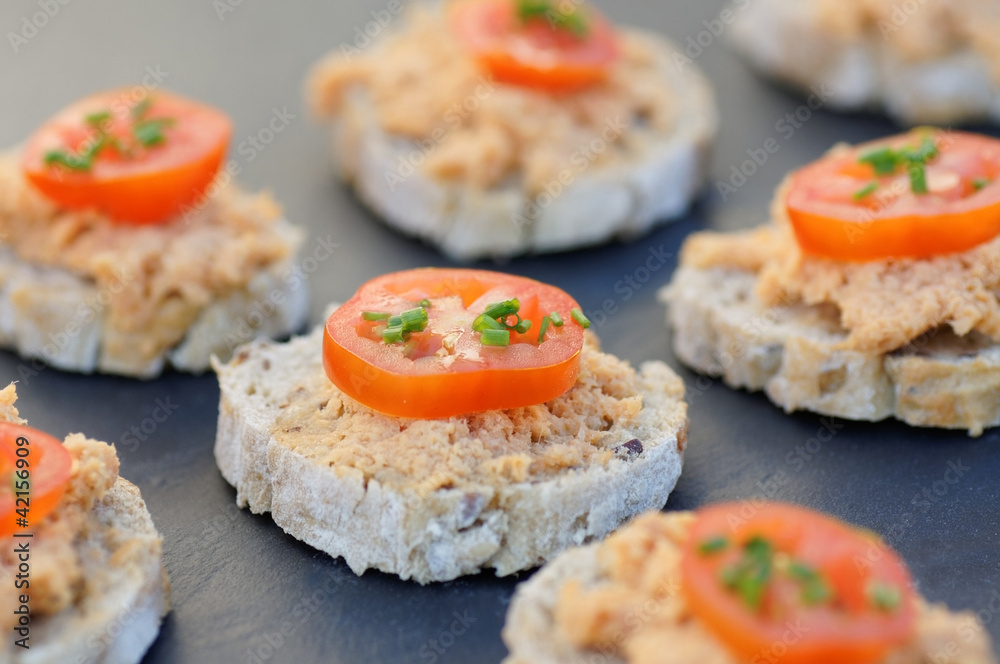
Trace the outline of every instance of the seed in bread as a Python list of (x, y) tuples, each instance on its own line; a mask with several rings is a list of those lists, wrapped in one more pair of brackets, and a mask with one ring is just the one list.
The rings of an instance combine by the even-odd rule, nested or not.
[(214, 363), (220, 380), (221, 400), (215, 455), (223, 476), (237, 488), (237, 503), (259, 513), (270, 511), (276, 523), (290, 534), (331, 555), (342, 557), (356, 574), (374, 568), (422, 583), (442, 581), (492, 568), (502, 576), (536, 566), (567, 547), (600, 538), (637, 513), (664, 504), (680, 473), (687, 425), (682, 382), (665, 364), (652, 361), (637, 370), (598, 349), (596, 338), (588, 334), (577, 382), (565, 395), (536, 406), (433, 420), (400, 419), (378, 413), (341, 393), (328, 379), (322, 366), (322, 327), (311, 334), (282, 344), (259, 340), (240, 349), (229, 364)]
[(716, 113), (711, 87), (694, 65), (678, 67), (672, 59), (675, 48), (658, 35), (631, 29), (619, 29), (621, 56), (605, 83), (577, 92), (558, 95), (494, 81), (481, 70), (452, 33), (445, 12), (413, 6), (402, 28), (384, 37), (363, 53), (334, 53), (316, 65), (308, 82), (308, 98), (316, 116), (334, 121), (335, 147), (341, 175), (379, 217), (403, 232), (426, 240), (457, 260), (563, 250), (637, 235), (684, 212), (703, 180), (709, 146), (716, 132)]

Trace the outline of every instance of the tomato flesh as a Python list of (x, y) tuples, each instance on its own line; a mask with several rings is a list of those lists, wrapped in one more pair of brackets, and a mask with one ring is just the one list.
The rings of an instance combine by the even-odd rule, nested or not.
[[(162, 91), (148, 92), (150, 103), (141, 117), (146, 120), (170, 120), (162, 129), (163, 141), (147, 147), (136, 143), (133, 132), (136, 121), (132, 111), (138, 107), (131, 90), (121, 89), (95, 94), (64, 109), (38, 129), (28, 142), (22, 156), (22, 170), (27, 180), (49, 199), (65, 209), (95, 209), (117, 222), (136, 224), (159, 223), (170, 219), (200, 199), (220, 168), (232, 133), (232, 123), (225, 114), (211, 107)], [(73, 170), (58, 164), (46, 164), (46, 155), (56, 151), (75, 156), (83, 153), (99, 134), (99, 128), (87, 122), (88, 115), (110, 112), (110, 118), (100, 124), (106, 134), (116, 139), (125, 147), (127, 155), (112, 146), (99, 150), (89, 170)]]
[[(682, 588), (686, 601), (703, 624), (720, 639), (739, 661), (765, 661), (783, 664), (866, 664), (882, 660), (891, 649), (910, 640), (915, 627), (916, 601), (908, 571), (900, 558), (883, 543), (830, 517), (801, 507), (776, 503), (732, 503), (711, 506), (700, 510), (682, 557)], [(767, 539), (781, 559), (807, 566), (818, 573), (832, 593), (827, 601), (809, 602), (803, 598), (801, 583), (789, 574), (774, 571), (759, 608), (755, 610), (723, 582), (725, 568), (733, 566), (741, 555), (740, 547), (755, 537)], [(890, 609), (878, 607), (871, 596), (877, 586), (898, 590), (898, 603)], [(722, 536), (730, 544), (725, 550), (707, 554), (702, 545)]]
[[(65, 491), (72, 469), (73, 462), (72, 457), (59, 441), (45, 433), (26, 426), (4, 423), (0, 423), (0, 528), (0, 538), (7, 537), (17, 532), (33, 532), (34, 527), (57, 506)], [(28, 472), (28, 496), (17, 495), (23, 488), (15, 484), (24, 481), (14, 473)], [(26, 518), (27, 528), (18, 520), (22, 518)], [(18, 444), (19, 440), (28, 440), (27, 444)]]
[[(892, 174), (878, 175), (871, 164), (860, 162), (861, 157), (884, 147), (896, 149), (914, 145), (922, 138), (918, 131), (831, 154), (793, 174), (785, 205), (798, 242), (805, 253), (841, 261), (869, 261), (893, 258), (922, 258), (968, 250), (1000, 234), (1000, 140), (963, 132), (935, 132), (933, 136), (940, 153), (925, 166), (929, 193), (915, 194), (905, 167)], [(864, 196), (858, 195), (874, 184), (875, 190)]]
[(616, 35), (607, 20), (593, 8), (581, 7), (577, 9), (585, 18), (587, 29), (585, 34), (577, 35), (568, 29), (552, 27), (545, 18), (539, 17), (523, 21), (517, 16), (515, 3), (511, 0), (472, 0), (457, 7), (451, 19), (455, 33), (484, 69), (498, 82), (559, 93), (573, 92), (604, 82), (612, 66), (621, 55)]
[[(564, 393), (577, 381), (584, 329), (570, 318), (570, 311), (578, 305), (574, 299), (558, 288), (525, 278), (482, 270), (424, 268), (386, 275), (370, 281), (329, 317), (324, 333), (323, 364), (329, 379), (346, 394), (374, 410), (399, 417), (432, 419), (541, 404)], [(526, 334), (511, 333), (509, 347), (484, 347), (480, 334), (472, 330), (473, 321), (489, 304), (519, 298), (521, 319), (532, 321)], [(363, 312), (398, 313), (415, 307), (424, 299), (430, 300), (426, 329), (412, 333), (405, 343), (388, 344), (380, 337), (380, 322), (363, 320)], [(562, 327), (549, 327), (544, 342), (537, 343), (543, 317), (556, 310), (566, 322)]]

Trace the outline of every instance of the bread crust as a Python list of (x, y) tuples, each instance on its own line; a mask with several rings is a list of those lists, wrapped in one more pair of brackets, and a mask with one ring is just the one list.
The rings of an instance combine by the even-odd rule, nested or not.
[(169, 585), (162, 557), (162, 541), (152, 522), (138, 488), (119, 477), (116, 482), (95, 507), (88, 526), (74, 545), (81, 550), (95, 553), (81, 557), (87, 576), (102, 574), (107, 577), (101, 592), (84, 594), (79, 603), (54, 615), (32, 620), (28, 651), (12, 645), (13, 638), (5, 639), (0, 654), (0, 661), (12, 664), (138, 664), (157, 635), (163, 618), (169, 610)]
[(915, 426), (965, 429), (973, 436), (981, 435), (985, 427), (1000, 426), (1000, 346), (975, 333), (960, 338), (947, 330), (937, 330), (896, 351), (884, 354), (837, 348), (848, 337), (833, 314), (821, 307), (801, 305), (765, 307), (753, 292), (757, 276), (748, 271), (720, 267), (705, 269), (681, 267), (659, 297), (668, 305), (667, 324), (672, 328), (674, 351), (684, 363), (701, 372), (720, 377), (730, 386), (764, 391), (771, 400), (788, 411), (805, 410), (855, 420), (876, 421), (893, 417)]
[[(199, 373), (208, 369), (211, 355), (228, 357), (234, 348), (254, 335), (280, 337), (300, 329), (304, 323), (308, 307), (308, 292), (303, 283), (292, 283), (285, 278), (291, 269), (294, 256), (259, 272), (243, 289), (211, 302), (201, 310), (182, 340), (172, 348), (164, 349), (148, 360), (136, 349), (143, 344), (142, 332), (127, 334), (115, 331), (107, 321), (106, 295), (89, 279), (62, 268), (37, 265), (21, 259), (8, 247), (0, 246), (0, 347), (9, 348), (26, 358), (38, 358), (48, 365), (65, 371), (109, 373), (147, 379), (157, 377), (167, 365), (186, 372)], [(298, 246), (300, 232), (285, 220), (276, 225), (294, 246)], [(259, 326), (250, 326), (259, 317), (262, 321)], [(248, 335), (240, 337), (242, 329)]]
[[(819, 97), (819, 103), (843, 110), (881, 109), (898, 121), (908, 125), (925, 124), (947, 125), (982, 120), (1000, 122), (1000, 88), (989, 58), (971, 48), (964, 48), (933, 59), (907, 59), (889, 46), (886, 36), (905, 26), (908, 14), (883, 24), (879, 31), (869, 32), (855, 39), (846, 39), (824, 21), (820, 10), (821, 0), (790, 2), (783, 0), (758, 0), (745, 7), (730, 33), (732, 45), (758, 70)], [(931, 10), (921, 5), (916, 11)]]
[[(318, 327), (311, 335), (280, 344), (260, 340), (241, 348), (230, 364), (213, 363), (220, 379), (221, 399), (215, 455), (223, 476), (237, 488), (237, 503), (256, 513), (271, 512), (275, 522), (290, 534), (331, 555), (341, 556), (358, 575), (371, 567), (422, 583), (442, 581), (492, 568), (501, 576), (539, 565), (567, 547), (601, 538), (639, 511), (664, 505), (680, 474), (687, 423), (682, 381), (660, 362), (645, 364), (638, 373), (644, 404), (632, 427), (625, 435), (642, 440), (642, 453), (612, 458), (608, 463), (567, 469), (550, 478), (496, 484), (459, 477), (454, 486), (421, 493), (415, 485), (364, 477), (360, 471), (308, 457), (281, 444), (271, 431), (282, 408), (301, 391), (299, 376), (323, 374), (321, 360), (322, 330)], [(265, 380), (261, 380), (261, 366), (273, 367)]]
[(429, 242), (453, 259), (464, 261), (521, 254), (555, 252), (637, 236), (684, 213), (703, 183), (711, 144), (717, 130), (717, 113), (710, 83), (692, 63), (679, 66), (672, 60), (677, 47), (656, 34), (623, 28), (651, 44), (660, 70), (677, 94), (676, 124), (667, 135), (648, 128), (636, 137), (627, 165), (593, 165), (554, 196), (545, 195), (546, 205), (538, 204), (517, 181), (483, 190), (438, 180), (418, 170), (401, 181), (387, 179), (386, 174), (395, 172), (400, 162), (419, 148), (415, 142), (386, 133), (379, 124), (367, 91), (358, 85), (347, 94), (334, 125), (334, 151), (338, 158), (340, 173), (366, 205), (385, 222), (403, 232)]

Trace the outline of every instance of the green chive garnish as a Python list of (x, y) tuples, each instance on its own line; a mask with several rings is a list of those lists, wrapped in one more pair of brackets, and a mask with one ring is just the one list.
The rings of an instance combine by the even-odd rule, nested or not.
[(388, 344), (392, 344), (402, 342), (404, 339), (404, 331), (402, 327), (387, 327), (381, 334), (383, 341)]
[(510, 332), (505, 329), (501, 330), (487, 329), (482, 331), (481, 336), (481, 343), (485, 346), (495, 346), (504, 347), (509, 346), (510, 340)]
[(401, 315), (392, 315), (387, 319), (387, 327), (392, 328), (402, 328), (403, 323)]
[(99, 127), (104, 122), (111, 119), (111, 111), (102, 111), (100, 112), (90, 114), (85, 117), (85, 121), (89, 124)]
[(423, 307), (418, 307), (401, 313), (400, 317), (403, 330), (407, 332), (418, 332), (424, 330), (428, 322), (428, 315), (426, 311)]
[(83, 159), (71, 155), (63, 151), (49, 151), (44, 158), (44, 164), (49, 165), (56, 164), (72, 170), (85, 171), (89, 170), (91, 166), (91, 159)]
[(908, 169), (912, 191), (917, 194), (926, 194), (929, 192), (926, 179), (926, 167), (924, 163), (920, 162), (912, 162), (908, 164)]
[(391, 314), (386, 312), (381, 312), (367, 311), (362, 313), (363, 320), (368, 321), (381, 321), (386, 320), (390, 318)]
[(551, 320), (549, 316), (543, 316), (542, 321), (540, 327), (538, 338), (538, 343), (540, 344), (544, 342), (546, 334), (551, 323)]
[(718, 536), (702, 542), (698, 547), (698, 553), (704, 556), (708, 556), (725, 550), (729, 544), (728, 539), (722, 536)]
[(890, 175), (894, 173), (902, 161), (902, 157), (900, 153), (890, 147), (886, 147), (866, 153), (859, 158), (860, 163), (867, 163), (873, 166), (876, 175)]
[(585, 329), (589, 328), (591, 324), (589, 320), (583, 313), (580, 308), (573, 308), (571, 311), (571, 316), (579, 325)]
[(549, 316), (552, 322), (555, 327), (561, 327), (564, 323), (561, 317), (557, 312), (553, 311)]
[(513, 299), (488, 305), (484, 313), (488, 318), (497, 319), (504, 319), (517, 313), (520, 307), (519, 300), (515, 298)]
[(743, 545), (743, 557), (737, 562), (720, 570), (720, 579), (725, 587), (735, 592), (749, 608), (755, 611), (760, 609), (766, 588), (771, 576), (773, 563), (773, 548), (770, 542), (760, 537), (753, 537)]
[(853, 198), (855, 201), (859, 201), (869, 196), (875, 192), (879, 186), (877, 182), (872, 182), (867, 185), (853, 194)]
[(505, 330), (506, 328), (503, 324), (494, 319), (489, 317), (484, 314), (480, 314), (475, 320), (473, 324), (473, 330), (479, 332), (489, 329), (498, 330)]
[(427, 308), (431, 308), (432, 305), (430, 300), (425, 298), (426, 299), (423, 299), (418, 303), (420, 307)]
[(585, 15), (577, 6), (565, 12), (561, 7), (556, 7), (548, 0), (519, 0), (517, 10), (519, 19), (524, 23), (532, 19), (540, 18), (548, 21), (552, 27), (567, 30), (576, 36), (581, 38), (587, 35), (589, 28)]
[(162, 131), (173, 124), (173, 120), (166, 118), (158, 118), (156, 119), (146, 120), (136, 123), (133, 127), (133, 132), (137, 140), (145, 147), (149, 147), (165, 142), (165, 137)]
[(148, 96), (147, 97), (135, 105), (131, 110), (131, 115), (134, 121), (142, 118), (151, 106), (152, 102), (152, 98)]
[(898, 588), (892, 585), (884, 583), (876, 583), (871, 586), (869, 593), (869, 598), (873, 606), (877, 609), (884, 612), (893, 612), (898, 608), (902, 600), (902, 593)]
[(980, 177), (981, 178), (976, 178), (971, 181), (972, 186), (975, 191), (979, 191), (992, 182), (989, 179)]
[(787, 569), (788, 575), (800, 583), (802, 588), (802, 602), (807, 605), (816, 605), (832, 600), (833, 592), (817, 570), (800, 562), (791, 562)]
[(531, 319), (526, 319), (518, 322), (514, 329), (520, 334), (524, 334), (531, 328), (532, 324)]

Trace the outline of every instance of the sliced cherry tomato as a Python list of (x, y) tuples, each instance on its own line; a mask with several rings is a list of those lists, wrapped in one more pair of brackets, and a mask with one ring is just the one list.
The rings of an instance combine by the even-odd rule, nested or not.
[[(199, 200), (215, 176), (225, 155), (232, 132), (231, 122), (224, 113), (194, 101), (161, 91), (150, 92), (144, 100), (136, 101), (130, 89), (121, 89), (96, 94), (73, 104), (46, 122), (29, 140), (22, 156), (22, 165), (26, 178), (47, 197), (64, 208), (73, 209), (95, 208), (118, 222), (146, 224), (168, 221), (184, 207)], [(101, 146), (88, 160), (95, 144)]]
[[(797, 239), (805, 253), (844, 261), (867, 261), (891, 258), (919, 258), (968, 250), (1000, 234), (1000, 140), (970, 133), (917, 131), (834, 153), (794, 173), (785, 205)], [(929, 137), (938, 150), (922, 169), (927, 193), (915, 193), (908, 162), (900, 160), (896, 167), (878, 173), (870, 158), (887, 149), (900, 153), (915, 150)]]
[[(724, 643), (739, 661), (790, 664), (866, 664), (881, 660), (890, 649), (910, 640), (915, 626), (916, 602), (908, 571), (898, 556), (879, 540), (823, 514), (795, 506), (776, 503), (730, 503), (700, 509), (682, 556), (683, 594), (697, 618)], [(768, 574), (761, 576), (761, 562), (769, 564)]]
[[(578, 305), (574, 299), (558, 288), (525, 278), (481, 270), (424, 268), (386, 275), (368, 282), (327, 320), (324, 341), (324, 366), (329, 379), (345, 393), (373, 409), (393, 416), (429, 419), (540, 404), (561, 395), (573, 386), (578, 375), (584, 330), (569, 314)], [(531, 327), (524, 333), (511, 332), (509, 347), (483, 346), (482, 334), (473, 330), (474, 321), (491, 304), (515, 298), (520, 301), (519, 319), (531, 321)], [(389, 344), (381, 336), (385, 321), (365, 321), (364, 313), (396, 314), (419, 307), (422, 300), (428, 300), (426, 329), (410, 333), (408, 340)], [(549, 326), (542, 344), (538, 340), (543, 318), (555, 310), (565, 322), (561, 327)], [(515, 316), (505, 322), (515, 324)]]
[(517, 0), (471, 0), (458, 6), (453, 15), (453, 29), (459, 38), (487, 71), (499, 82), (560, 93), (572, 92), (603, 82), (620, 55), (618, 40), (610, 24), (596, 9), (584, 6), (575, 8), (581, 27), (577, 31), (565, 26), (556, 26), (543, 16), (535, 16), (525, 20), (519, 17)]
[[(64, 493), (72, 470), (73, 460), (69, 453), (57, 439), (45, 433), (26, 426), (0, 422), (0, 538), (9, 536), (16, 532), (32, 532), (32, 528), (56, 508)], [(19, 483), (24, 481), (16, 473), (24, 471), (28, 473), (28, 496), (18, 494), (24, 490)]]

